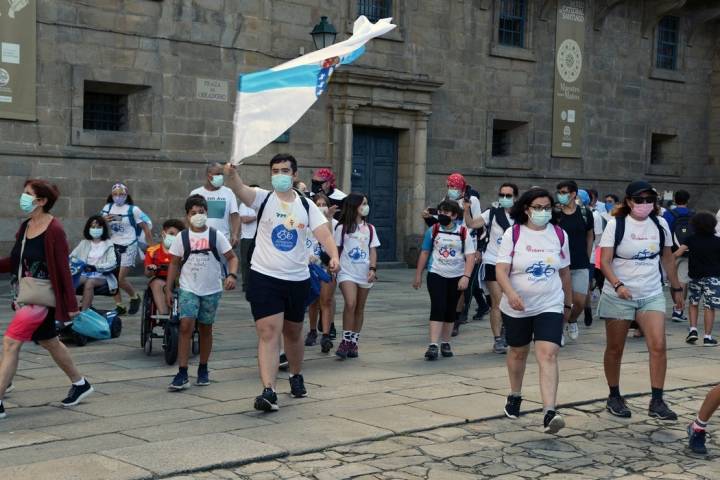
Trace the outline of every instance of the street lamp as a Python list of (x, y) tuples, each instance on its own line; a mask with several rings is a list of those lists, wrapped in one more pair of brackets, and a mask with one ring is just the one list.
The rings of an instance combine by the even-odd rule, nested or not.
[(321, 16), (320, 22), (315, 26), (310, 34), (311, 34), (316, 49), (321, 49), (334, 44), (337, 34), (335, 27), (328, 21), (328, 16)]

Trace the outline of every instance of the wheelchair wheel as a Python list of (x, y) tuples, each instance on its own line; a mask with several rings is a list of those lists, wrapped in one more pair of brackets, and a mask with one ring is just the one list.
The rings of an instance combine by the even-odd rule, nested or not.
[(110, 329), (111, 333), (111, 338), (117, 338), (121, 335), (122, 329), (122, 320), (120, 317), (116, 317), (113, 321), (113, 322)]
[(150, 337), (152, 332), (151, 328), (152, 302), (152, 292), (146, 291), (143, 295), (143, 299), (141, 315), (141, 329), (140, 336), (141, 348), (144, 348), (147, 342), (148, 337)]
[(177, 361), (179, 338), (179, 326), (175, 324), (169, 323), (165, 325), (164, 338), (164, 354), (165, 360), (168, 365), (172, 365)]
[(152, 336), (148, 335), (144, 346), (143, 349), (146, 355), (149, 356), (152, 354)]
[(191, 346), (192, 355), (198, 355), (200, 350), (199, 343), (199, 334), (197, 331), (193, 332), (192, 341), (192, 348)]
[(85, 336), (74, 331), (73, 331), (71, 335), (73, 340), (76, 345), (76, 346), (80, 347), (85, 346), (88, 342), (89, 338)]

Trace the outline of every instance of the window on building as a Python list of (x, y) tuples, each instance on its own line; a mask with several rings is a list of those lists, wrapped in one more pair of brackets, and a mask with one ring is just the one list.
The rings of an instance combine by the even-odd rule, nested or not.
[(491, 153), (492, 157), (506, 157), (514, 155), (522, 155), (527, 153), (528, 149), (528, 123), (523, 121), (518, 121), (497, 119), (493, 119), (492, 140)]
[(526, 0), (500, 0), (498, 43), (504, 45), (523, 48), (525, 45), (525, 29), (527, 18), (527, 9)]
[(659, 22), (657, 30), (657, 46), (656, 67), (660, 69), (671, 70), (677, 70), (678, 60), (679, 34), (679, 17), (671, 16), (664, 16)]
[(492, 156), (496, 157), (507, 156), (509, 155), (510, 145), (509, 131), (504, 129), (499, 129), (493, 128), (492, 149)]
[(358, 15), (365, 15), (370, 21), (375, 22), (380, 19), (387, 18), (392, 16), (392, 0), (358, 0)]
[(677, 135), (669, 134), (652, 133), (651, 137), (650, 160), (650, 165), (665, 165), (671, 163), (676, 163), (679, 159), (679, 143), (677, 139)]
[(85, 90), (84, 94), (83, 113), (83, 129), (88, 130), (122, 131), (127, 130), (128, 124), (128, 94), (104, 93)]

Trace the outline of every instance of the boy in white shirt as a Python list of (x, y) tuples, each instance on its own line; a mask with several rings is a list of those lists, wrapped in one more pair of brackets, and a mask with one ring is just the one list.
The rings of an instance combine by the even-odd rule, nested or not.
[(179, 370), (168, 388), (175, 391), (187, 388), (189, 384), (188, 373), (188, 365), (191, 339), (196, 320), (199, 329), (200, 357), (196, 385), (201, 386), (209, 385), (208, 361), (212, 348), (212, 327), (223, 290), (222, 269), (222, 255), (228, 263), (228, 273), (223, 285), (226, 290), (234, 290), (237, 280), (238, 260), (227, 238), (212, 227), (207, 227), (207, 201), (200, 195), (192, 195), (186, 200), (185, 207), (189, 228), (177, 236), (170, 249), (171, 259), (167, 280), (166, 299), (168, 306), (172, 306), (175, 282), (179, 275), (178, 311), (180, 318), (180, 331), (178, 347), (178, 360)]

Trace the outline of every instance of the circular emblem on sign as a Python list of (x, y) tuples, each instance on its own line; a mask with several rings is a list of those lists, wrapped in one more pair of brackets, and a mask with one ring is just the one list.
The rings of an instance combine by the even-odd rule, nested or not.
[(6, 69), (0, 68), (0, 87), (4, 87), (7, 86), (10, 80), (10, 76)]
[(569, 126), (565, 126), (563, 130), (563, 134), (566, 136), (570, 136), (571, 134), (571, 130)]
[(561, 119), (564, 121), (568, 120), (567, 119), (567, 112), (563, 110), (561, 113)]
[(576, 41), (572, 39), (566, 39), (561, 44), (558, 50), (556, 61), (559, 74), (564, 81), (571, 83), (577, 80), (581, 72), (582, 64), (582, 53), (580, 47)]

